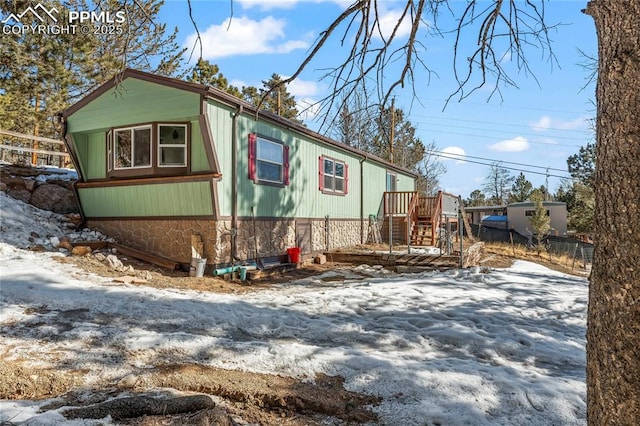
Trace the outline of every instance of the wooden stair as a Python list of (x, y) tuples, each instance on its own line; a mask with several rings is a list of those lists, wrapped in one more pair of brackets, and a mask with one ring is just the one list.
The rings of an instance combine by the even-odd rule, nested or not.
[(433, 230), (433, 224), (432, 217), (428, 216), (418, 216), (412, 224), (411, 235), (411, 245), (416, 246), (434, 246), (436, 242), (434, 240), (435, 238)]

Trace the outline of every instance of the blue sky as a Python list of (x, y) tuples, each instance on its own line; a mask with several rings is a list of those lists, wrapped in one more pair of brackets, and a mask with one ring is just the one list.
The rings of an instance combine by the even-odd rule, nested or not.
[[(426, 50), (424, 56), (434, 73), (428, 82), (425, 74), (417, 74), (415, 90), (419, 99), (414, 98), (410, 88), (395, 92), (396, 106), (404, 110), (408, 119), (417, 129), (417, 134), (424, 143), (434, 142), (440, 151), (467, 155), (467, 161), (444, 160), (448, 172), (439, 179), (444, 190), (467, 197), (470, 192), (483, 186), (491, 161), (502, 161), (504, 166), (524, 170), (527, 178), (536, 186), (547, 183), (553, 192), (560, 182), (559, 176), (567, 176), (565, 159), (594, 138), (590, 121), (595, 115), (594, 97), (595, 83), (587, 84), (588, 71), (581, 65), (586, 61), (579, 51), (595, 56), (597, 49), (595, 29), (591, 18), (581, 13), (587, 2), (555, 0), (546, 4), (545, 12), (548, 23), (562, 23), (549, 34), (557, 63), (549, 61), (544, 51), (529, 48), (527, 59), (535, 77), (516, 70), (514, 62), (505, 57), (505, 65), (514, 71), (510, 75), (519, 87), (501, 87), (502, 98), (495, 96), (489, 100), (490, 88), (479, 90), (461, 102), (451, 101), (445, 106), (445, 101), (457, 87), (452, 75), (453, 36), (422, 39)], [(293, 74), (319, 34), (352, 2), (343, 0), (196, 0), (192, 1), (193, 14), (203, 40), (203, 57), (218, 65), (231, 84), (259, 86), (274, 73), (286, 76)], [(300, 103), (318, 100), (330, 93), (327, 82), (320, 80), (324, 68), (337, 65), (344, 51), (335, 43), (325, 50), (288, 89)], [(195, 38), (195, 30), (190, 20), (186, 1), (167, 1), (161, 10), (160, 19), (171, 27), (178, 26), (180, 43), (191, 48)], [(382, 19), (396, 17), (401, 2), (380, 1)], [(466, 2), (452, 0), (453, 8), (463, 7)], [(308, 118), (305, 123), (316, 131), (317, 124)], [(466, 35), (462, 40), (467, 46), (475, 40)]]

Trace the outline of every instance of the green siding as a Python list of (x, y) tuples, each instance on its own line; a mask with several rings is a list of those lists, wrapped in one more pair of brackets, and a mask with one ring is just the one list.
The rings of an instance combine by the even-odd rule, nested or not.
[[(267, 122), (256, 121), (254, 115), (244, 114), (238, 117), (237, 127), (238, 143), (237, 163), (238, 171), (238, 216), (251, 216), (252, 212), (257, 216), (276, 217), (307, 217), (320, 218), (325, 217), (358, 219), (361, 214), (361, 181), (360, 162), (363, 157), (290, 130)], [(290, 185), (286, 187), (278, 187), (255, 183), (248, 179), (248, 144), (247, 135), (252, 132), (283, 142), (290, 147), (289, 157), (290, 165)], [(222, 107), (210, 101), (208, 107), (210, 121), (223, 176), (220, 186), (220, 213), (224, 216), (231, 216), (232, 170), (232, 109)], [(345, 162), (349, 167), (349, 192), (343, 196), (322, 193), (319, 189), (318, 160), (319, 156), (327, 156)], [(362, 213), (366, 219), (369, 214), (377, 214), (386, 186), (386, 167), (368, 160), (363, 164), (364, 190)], [(398, 190), (414, 190), (414, 178), (398, 172)]]
[(79, 194), (81, 203), (86, 217), (121, 217), (204, 216), (213, 216), (210, 182), (182, 182), (176, 183), (90, 188), (79, 188)]
[(86, 139), (87, 146), (86, 163), (87, 165), (85, 169), (87, 171), (86, 178), (89, 179), (98, 179), (106, 177), (106, 137), (104, 132), (90, 133)]
[(209, 165), (205, 149), (201, 131), (198, 120), (191, 121), (191, 150), (190, 154), (191, 168), (191, 172), (197, 172), (210, 171)]
[(200, 112), (200, 98), (199, 94), (157, 84), (133, 78), (128, 78), (122, 82), (115, 88), (106, 92), (90, 102), (67, 118), (68, 132), (72, 133), (90, 131), (118, 126), (156, 121), (186, 121), (198, 116)]
[[(222, 175), (222, 182), (219, 186), (219, 206), (221, 215), (226, 216), (231, 216), (231, 208), (232, 146), (233, 122), (232, 116), (235, 110), (209, 99), (207, 111), (213, 140), (215, 146)], [(239, 132), (239, 156), (246, 155), (246, 151), (241, 151), (247, 147), (242, 147), (242, 141), (245, 136), (242, 136), (242, 132)], [(240, 180), (247, 177), (247, 170), (239, 163), (238, 175)]]
[(83, 134), (75, 134), (72, 139), (77, 156), (80, 162), (79, 167), (82, 174), (86, 176), (87, 170), (87, 156), (88, 148), (87, 139), (87, 135)]

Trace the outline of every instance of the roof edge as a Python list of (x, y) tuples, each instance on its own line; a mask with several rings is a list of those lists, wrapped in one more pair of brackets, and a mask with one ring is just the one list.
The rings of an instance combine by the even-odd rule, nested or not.
[(63, 117), (67, 118), (128, 78), (134, 78), (199, 94), (205, 97), (243, 108), (246, 112), (250, 112), (258, 117), (288, 129), (310, 137), (339, 149), (356, 155), (380, 164), (386, 167), (417, 178), (419, 174), (415, 172), (371, 154), (331, 139), (304, 126), (267, 111), (257, 109), (254, 105), (214, 87), (207, 86), (170, 77), (163, 76), (129, 68), (115, 75), (110, 79), (96, 88), (87, 95), (66, 109), (61, 113)]

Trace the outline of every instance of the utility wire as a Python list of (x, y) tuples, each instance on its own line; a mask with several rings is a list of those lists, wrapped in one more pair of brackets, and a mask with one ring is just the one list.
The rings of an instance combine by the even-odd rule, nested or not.
[[(487, 139), (487, 135), (483, 135), (464, 133), (452, 132), (442, 131), (435, 129), (428, 130), (433, 133), (443, 133), (449, 135), (455, 135), (471, 137), (478, 138), (482, 138)], [(584, 145), (567, 144), (555, 143), (551, 142), (533, 141), (527, 141), (528, 143), (537, 144), (557, 146), (561, 146), (572, 147), (574, 148), (583, 146)]]
[(561, 169), (544, 166), (533, 165), (508, 161), (505, 161), (488, 158), (472, 156), (464, 154), (451, 153), (442, 151), (426, 150), (427, 153), (435, 155), (440, 154), (470, 158), (488, 161), (499, 163), (511, 164), (521, 166), (533, 168), (537, 168), (546, 170), (550, 170), (562, 172), (567, 172), (567, 169)]
[[(552, 174), (535, 171), (516, 168), (514, 167), (503, 167), (504, 169), (526, 173), (535, 174), (550, 177), (554, 177), (562, 179), (570, 179), (570, 176), (563, 176)], [(432, 153), (434, 156), (443, 158), (456, 160), (461, 161), (488, 166), (492, 166), (492, 163), (487, 163), (473, 160), (463, 159), (458, 157), (450, 156), (446, 153)], [(500, 161), (494, 161), (493, 163), (500, 163)]]
[[(544, 128), (540, 126), (505, 123), (487, 121), (477, 120), (472, 120), (461, 118), (450, 118), (430, 115), (412, 114), (411, 117), (414, 117), (430, 119), (448, 121), (453, 121), (457, 123), (461, 122), (482, 124), (485, 125), (495, 125), (507, 127), (522, 128), (540, 128), (540, 131), (549, 131), (568, 132), (582, 134), (592, 132), (588, 129), (581, 130), (571, 129), (551, 128), (553, 127)], [(481, 129), (484, 130), (492, 130), (490, 129)], [(421, 123), (427, 124), (425, 121)]]

